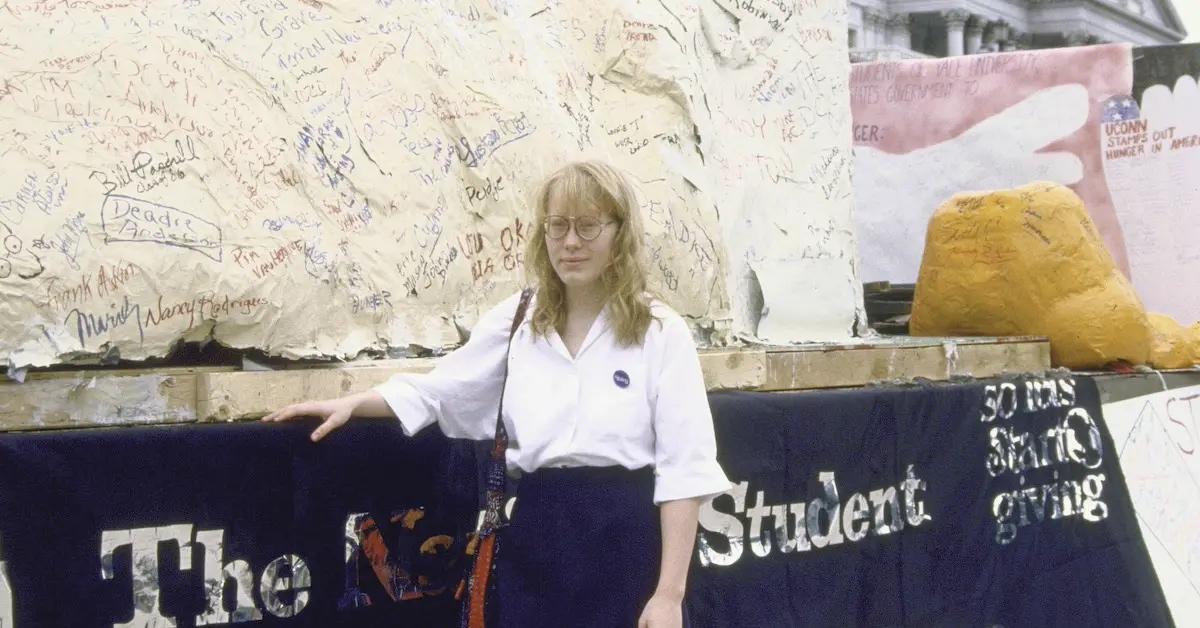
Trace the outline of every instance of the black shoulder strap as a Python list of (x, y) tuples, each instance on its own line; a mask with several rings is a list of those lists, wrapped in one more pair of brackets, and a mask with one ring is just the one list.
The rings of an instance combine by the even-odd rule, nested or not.
[(504, 377), (501, 389), (496, 422), (495, 438), (489, 461), (486, 482), (486, 509), (482, 529), (487, 533), (499, 526), (499, 513), (503, 505), (507, 482), (506, 473), (506, 453), (508, 442), (507, 432), (503, 420), (503, 400), (508, 374), (508, 354), (511, 350), (511, 344), (516, 331), (524, 320), (533, 292), (532, 288), (527, 288), (522, 291), (510, 330), (504, 365)]

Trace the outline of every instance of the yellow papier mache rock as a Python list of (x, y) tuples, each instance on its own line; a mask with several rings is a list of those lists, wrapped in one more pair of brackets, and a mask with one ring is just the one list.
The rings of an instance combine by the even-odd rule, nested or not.
[(1050, 338), (1052, 364), (1075, 368), (1100, 367), (1118, 360), (1144, 365), (1150, 354), (1152, 331), (1146, 312), (1127, 278), (1118, 270), (1080, 199), (1072, 190), (1057, 184), (1038, 182), (1017, 189), (956, 195), (937, 209), (931, 220), (915, 294), (910, 327), (913, 336), (997, 335), (1036, 335)]
[(1164, 369), (1186, 368), (1195, 363), (1193, 341), (1193, 334), (1170, 316), (1154, 313), (1147, 314), (1152, 327), (1153, 337), (1149, 362), (1152, 367)]

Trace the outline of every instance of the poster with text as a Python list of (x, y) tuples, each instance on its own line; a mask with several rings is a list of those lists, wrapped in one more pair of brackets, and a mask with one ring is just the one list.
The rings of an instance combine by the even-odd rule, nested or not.
[(1114, 202), (1117, 217), (1124, 233), (1131, 277), (1141, 299), (1149, 310), (1167, 314), (1186, 325), (1200, 320), (1200, 211), (1200, 88), (1200, 43), (1191, 45), (1139, 48), (1134, 51), (1135, 91), (1128, 95), (1117, 95), (1105, 103), (1101, 136), (1104, 171)]
[(928, 221), (937, 207), (957, 192), (1012, 188), (1042, 179), (1070, 186), (1082, 198), (1118, 266), (1127, 269), (1124, 240), (1105, 181), (1099, 147), (1102, 106), (1113, 94), (1127, 94), (1132, 83), (1132, 65), (1129, 45), (1106, 45), (1093, 47), (976, 55), (942, 59), (878, 62), (854, 66), (851, 79), (851, 98), (854, 121), (856, 221), (863, 279), (913, 282), (919, 269)]

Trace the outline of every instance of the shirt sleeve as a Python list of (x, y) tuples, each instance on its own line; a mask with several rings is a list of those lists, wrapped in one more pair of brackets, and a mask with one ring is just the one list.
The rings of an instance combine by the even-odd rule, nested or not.
[(727, 491), (731, 485), (716, 459), (716, 444), (712, 417), (697, 351), (689, 329), (681, 317), (673, 315), (662, 319), (663, 333), (655, 398), (653, 404), (653, 424), (655, 435), (655, 465), (656, 481), (654, 503), (718, 494)]
[(420, 374), (396, 374), (374, 389), (381, 395), (398, 418), (406, 434), (411, 436), (436, 422), (446, 436), (454, 438), (488, 439), (494, 436), (495, 421), (502, 390), (510, 329), (520, 294), (507, 299), (484, 314), (478, 321), (466, 343), (441, 359), (431, 372)]

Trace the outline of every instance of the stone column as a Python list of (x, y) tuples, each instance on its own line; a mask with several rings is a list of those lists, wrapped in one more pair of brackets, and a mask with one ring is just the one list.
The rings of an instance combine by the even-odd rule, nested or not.
[(982, 46), (983, 31), (986, 21), (982, 16), (976, 15), (972, 15), (968, 21), (965, 28), (965, 34), (966, 54), (975, 54), (979, 53)]
[(964, 55), (964, 30), (969, 14), (965, 11), (955, 9), (942, 13), (946, 24), (947, 40), (947, 56), (951, 57)]
[(992, 23), (992, 28), (994, 35), (994, 40), (999, 51), (1007, 51), (1012, 49), (1011, 44), (1011, 29), (1009, 24), (1003, 20), (998, 20)]
[(887, 22), (889, 37), (889, 45), (907, 50), (912, 50), (911, 23), (911, 17), (907, 14), (895, 14)]
[(859, 37), (860, 47), (864, 49), (872, 49), (875, 45), (875, 39), (872, 30), (872, 22), (871, 17), (873, 12), (864, 8), (861, 13), (861, 24)]
[(1067, 46), (1074, 47), (1087, 45), (1095, 39), (1093, 35), (1084, 29), (1078, 29), (1064, 34), (1064, 38)]
[(886, 16), (880, 12), (864, 10), (863, 16), (864, 20), (864, 30), (868, 33), (867, 44), (867, 48), (881, 48), (887, 46), (888, 43), (886, 35)]

